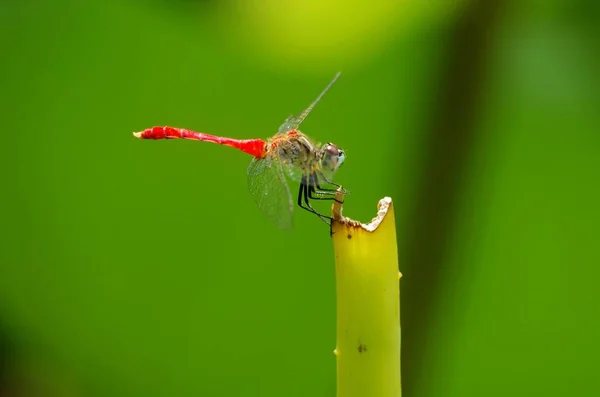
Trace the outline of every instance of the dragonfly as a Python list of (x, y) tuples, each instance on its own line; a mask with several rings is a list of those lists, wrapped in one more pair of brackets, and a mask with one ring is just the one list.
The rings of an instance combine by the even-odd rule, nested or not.
[[(237, 139), (218, 136), (186, 129), (166, 126), (157, 126), (133, 133), (136, 138), (152, 140), (165, 139), (185, 139), (210, 142), (231, 147), (253, 156), (247, 170), (247, 186), (261, 212), (280, 229), (289, 230), (293, 228), (293, 213), (295, 205), (317, 216), (331, 227), (332, 218), (317, 211), (311, 204), (311, 200), (337, 200), (335, 194), (337, 189), (342, 189), (345, 194), (350, 193), (333, 181), (333, 177), (345, 160), (345, 152), (333, 143), (318, 144), (298, 129), (316, 105), (339, 77), (338, 72), (328, 85), (304, 111), (298, 115), (289, 116), (281, 125), (275, 135), (267, 139)], [(295, 202), (287, 180), (300, 184)]]

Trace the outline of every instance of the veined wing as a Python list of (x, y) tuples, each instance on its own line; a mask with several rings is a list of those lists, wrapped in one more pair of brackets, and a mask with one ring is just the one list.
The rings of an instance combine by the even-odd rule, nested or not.
[(286, 181), (281, 164), (270, 157), (259, 158), (261, 159), (254, 158), (248, 168), (247, 182), (249, 190), (261, 212), (281, 229), (286, 230), (290, 230), (293, 225), (293, 213), (294, 205), (289, 187)]
[(307, 116), (308, 116), (314, 107), (320, 100), (329, 89), (336, 81), (342, 73), (338, 72), (333, 79), (327, 86), (319, 95), (310, 105), (309, 107), (305, 109), (302, 113), (296, 116), (291, 116), (286, 119), (282, 125), (278, 128), (278, 134), (281, 134), (293, 129), (298, 129)]

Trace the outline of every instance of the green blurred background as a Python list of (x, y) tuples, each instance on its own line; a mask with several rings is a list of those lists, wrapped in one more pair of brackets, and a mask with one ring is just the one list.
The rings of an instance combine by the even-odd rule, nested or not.
[(392, 195), (396, 206), (402, 278), (403, 386), (405, 396), (600, 396), (599, 204), (600, 200), (599, 3), (561, 0), (524, 2), (488, 1), (279, 2), (275, 0), (183, 1), (5, 1), (0, 2), (0, 109), (2, 116), (2, 167), (0, 279), (0, 396), (335, 396), (335, 295), (332, 245), (325, 226), (308, 213), (297, 212), (292, 233), (280, 232), (260, 215), (246, 189), (247, 155), (220, 146), (187, 141), (138, 141), (130, 133), (155, 125), (171, 125), (240, 138), (271, 136), (286, 116), (303, 110), (339, 70), (343, 75), (303, 124), (303, 131), (321, 141), (334, 141), (347, 150), (348, 159), (336, 179), (353, 192), (346, 200), (345, 214), (365, 221), (374, 215), (377, 199)]

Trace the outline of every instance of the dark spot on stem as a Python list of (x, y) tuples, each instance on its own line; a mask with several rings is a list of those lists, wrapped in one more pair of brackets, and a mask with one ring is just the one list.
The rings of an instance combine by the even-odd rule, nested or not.
[(367, 347), (361, 343), (358, 347), (358, 351), (359, 353), (363, 353), (367, 351)]
[(347, 237), (348, 239), (352, 239), (352, 235), (350, 234), (348, 234)]

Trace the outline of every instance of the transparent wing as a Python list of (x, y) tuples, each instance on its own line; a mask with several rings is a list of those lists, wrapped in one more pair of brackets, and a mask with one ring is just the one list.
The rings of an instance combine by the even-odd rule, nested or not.
[(302, 123), (312, 110), (314, 107), (321, 99), (324, 95), (336, 81), (342, 73), (338, 72), (333, 79), (327, 86), (319, 95), (310, 105), (309, 107), (305, 109), (302, 113), (297, 116), (291, 116), (286, 119), (282, 125), (278, 128), (278, 134), (281, 134), (293, 129), (298, 129)]
[(289, 116), (279, 128), (278, 131), (278, 135), (281, 134), (285, 133), (293, 129), (298, 129), (302, 121), (299, 116)]
[(291, 165), (283, 164), (282, 168), (283, 168), (284, 173), (287, 178), (294, 182), (300, 183), (303, 175), (304, 174), (303, 170), (296, 166)]
[(254, 158), (249, 165), (247, 179), (249, 190), (261, 212), (281, 229), (286, 230), (290, 230), (293, 225), (293, 213), (294, 205), (291, 193), (283, 172), (282, 166), (279, 161), (275, 161), (270, 157), (266, 157), (261, 159)]

